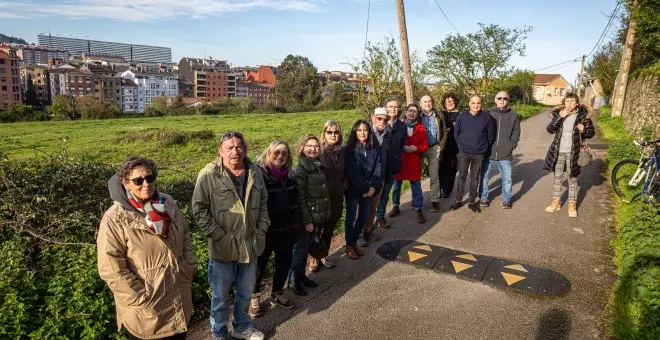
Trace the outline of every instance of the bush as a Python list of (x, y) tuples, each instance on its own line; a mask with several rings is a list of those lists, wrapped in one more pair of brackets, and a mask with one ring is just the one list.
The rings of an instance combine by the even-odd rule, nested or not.
[(46, 115), (41, 111), (36, 111), (33, 107), (29, 106), (17, 105), (11, 105), (8, 109), (4, 110), (0, 110), (0, 122), (5, 123), (19, 122), (38, 121), (43, 121), (47, 120)]
[(211, 140), (215, 138), (215, 134), (210, 130), (207, 129), (189, 132), (180, 131), (172, 129), (165, 128), (146, 132), (132, 133), (125, 133), (116, 139), (117, 142), (146, 142), (153, 141), (164, 144), (165, 146), (178, 145), (186, 145), (190, 140), (201, 141)]

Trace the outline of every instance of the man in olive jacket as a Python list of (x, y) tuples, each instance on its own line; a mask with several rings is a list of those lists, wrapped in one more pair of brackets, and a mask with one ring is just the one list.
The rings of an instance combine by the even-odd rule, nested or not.
[[(212, 290), (211, 313), (210, 317), (212, 336), (213, 340), (226, 339), (228, 334), (235, 338), (256, 340), (264, 338), (263, 333), (253, 328), (248, 313), (249, 304), (256, 278), (256, 265), (258, 256), (263, 252), (265, 245), (265, 235), (270, 223), (267, 208), (268, 193), (262, 176), (256, 166), (245, 157), (247, 148), (243, 135), (237, 132), (230, 132), (223, 135), (219, 144), (218, 156), (215, 161), (206, 165), (199, 173), (192, 198), (192, 209), (196, 222), (203, 230), (208, 239), (209, 257), (208, 280)], [(229, 307), (227, 301), (233, 283), (234, 289), (234, 318), (231, 332), (228, 332)]]
[(481, 174), (480, 206), (485, 207), (490, 206), (488, 182), (491, 172), (496, 164), (500, 173), (502, 182), (502, 208), (507, 209), (511, 209), (512, 189), (512, 154), (514, 149), (517, 148), (520, 136), (520, 123), (517, 112), (511, 109), (509, 105), (510, 101), (509, 94), (505, 91), (499, 91), (495, 97), (496, 107), (490, 110), (490, 115), (495, 119), (497, 128), (496, 133), (496, 138), (490, 150), (490, 157), (484, 159), (481, 169)]

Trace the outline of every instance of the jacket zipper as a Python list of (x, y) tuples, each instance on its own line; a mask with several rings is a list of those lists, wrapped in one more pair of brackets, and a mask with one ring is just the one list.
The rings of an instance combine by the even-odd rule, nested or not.
[(496, 149), (495, 158), (497, 161), (498, 157), (499, 145), (501, 129), (501, 121), (503, 118), (503, 117), (500, 111), (500, 118), (498, 121), (498, 131)]

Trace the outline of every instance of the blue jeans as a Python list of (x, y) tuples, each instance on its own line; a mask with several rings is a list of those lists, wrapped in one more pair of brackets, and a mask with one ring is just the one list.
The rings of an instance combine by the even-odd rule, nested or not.
[(496, 162), (502, 179), (502, 197), (504, 202), (511, 202), (512, 194), (512, 160), (500, 160), (498, 161), (485, 159), (483, 163), (481, 174), (481, 199), (488, 199), (488, 180)]
[[(421, 183), (418, 179), (418, 181), (409, 181), (411, 186), (412, 194), (412, 207), (415, 209), (422, 209), (423, 205), (423, 195), (422, 190)], [(392, 201), (394, 206), (400, 206), (400, 197), (401, 191), (402, 181), (396, 181), (394, 184), (392, 196)]]
[(305, 273), (305, 269), (307, 261), (307, 257), (309, 248), (309, 243), (312, 233), (305, 231), (303, 226), (303, 230), (298, 233), (296, 240), (293, 246), (291, 268), (289, 271), (288, 277), (289, 285), (293, 284), (298, 280), (300, 280)]
[(234, 318), (232, 323), (233, 329), (239, 332), (245, 331), (251, 324), (251, 319), (247, 313), (256, 278), (256, 261), (251, 263), (240, 263), (236, 261), (228, 262), (222, 262), (210, 260), (208, 267), (208, 280), (209, 284), (212, 289), (211, 310), (210, 320), (212, 333), (217, 336), (226, 336), (229, 316), (229, 308), (227, 299), (233, 284), (234, 290)]
[(370, 198), (360, 198), (350, 197), (346, 196), (346, 214), (344, 226), (345, 230), (345, 238), (347, 246), (354, 246), (356, 243), (361, 233), (366, 220), (368, 218), (370, 211), (372, 199)]
[(377, 209), (376, 213), (376, 217), (385, 217), (385, 213), (387, 204), (389, 197), (390, 191), (395, 181), (394, 175), (386, 175), (386, 176), (383, 188), (381, 194), (379, 203)]

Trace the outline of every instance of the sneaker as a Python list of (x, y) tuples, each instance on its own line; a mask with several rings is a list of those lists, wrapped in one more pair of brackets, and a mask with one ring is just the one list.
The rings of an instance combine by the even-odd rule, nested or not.
[(507, 201), (504, 201), (502, 205), (502, 208), (505, 209), (511, 209), (512, 207), (512, 206), (511, 202)]
[(439, 202), (432, 202), (432, 205), (430, 211), (433, 212), (438, 212), (439, 210)]
[(388, 212), (387, 216), (391, 218), (396, 216), (400, 215), (400, 211), (399, 206), (393, 206), (392, 210), (389, 212)]
[(462, 208), (463, 203), (459, 201), (456, 201), (450, 208), (450, 210), (456, 210), (460, 208), (461, 206)]
[(390, 226), (387, 221), (384, 217), (377, 217), (376, 222), (376, 226), (378, 226), (384, 229), (389, 229), (390, 227)]
[(321, 259), (321, 262), (324, 267), (328, 269), (330, 269), (334, 267), (334, 263), (330, 259), (326, 257), (326, 258)]
[(297, 282), (293, 284), (292, 290), (296, 295), (305, 296), (308, 294), (307, 292), (304, 288), (301, 283)]
[(314, 257), (310, 256), (308, 256), (309, 260), (308, 258), (309, 265), (308, 266), (308, 271), (313, 272), (317, 272), (319, 271), (319, 267), (318, 262)]
[(350, 258), (354, 260), (355, 260), (359, 259), (359, 255), (355, 250), (353, 246), (347, 246), (346, 249), (346, 255)]
[(318, 287), (318, 284), (314, 281), (310, 279), (305, 275), (303, 275), (301, 281), (301, 282), (304, 286), (314, 288), (314, 287)]
[(577, 208), (577, 202), (573, 200), (570, 200), (568, 203), (568, 216), (571, 217), (578, 217)]
[(545, 209), (546, 212), (555, 212), (561, 210), (561, 206), (560, 199), (557, 197), (553, 197), (551, 203)]
[(261, 309), (260, 303), (258, 298), (251, 298), (248, 311), (248, 315), (254, 318), (263, 315), (263, 311)]
[(416, 211), (417, 215), (417, 222), (420, 224), (422, 224), (426, 222), (425, 218), (421, 209), (420, 209)]
[(264, 338), (264, 334), (260, 331), (256, 329), (251, 326), (250, 326), (245, 330), (241, 332), (240, 332), (234, 329), (232, 329), (229, 333), (230, 336), (237, 339), (254, 340), (263, 340)]
[(475, 202), (471, 202), (473, 203), (468, 203), (468, 208), (472, 210), (472, 211), (476, 213), (480, 213), (481, 212), (480, 205)]
[(293, 302), (290, 299), (286, 298), (282, 292), (278, 292), (280, 293), (272, 293), (270, 299), (270, 305), (273, 307), (279, 306), (285, 309), (291, 309), (295, 306)]
[(482, 198), (480, 201), (480, 206), (483, 207), (488, 207), (490, 206), (490, 202), (489, 199), (485, 198)]

